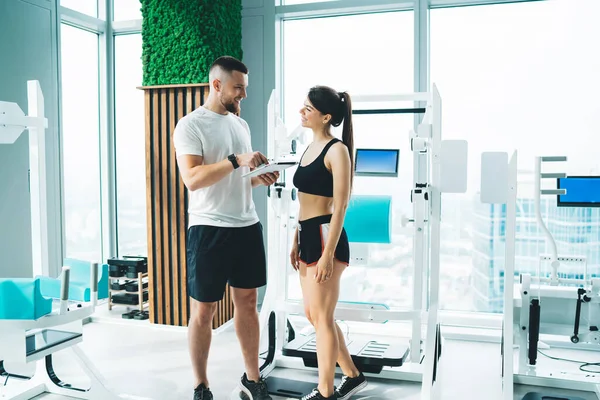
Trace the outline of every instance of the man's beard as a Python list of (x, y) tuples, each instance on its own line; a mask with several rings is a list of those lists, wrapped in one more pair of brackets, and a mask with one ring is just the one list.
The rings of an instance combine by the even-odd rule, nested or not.
[(230, 112), (235, 114), (239, 112), (240, 110), (239, 106), (232, 100), (228, 101), (225, 101), (225, 103), (222, 99), (221, 101), (226, 110)]

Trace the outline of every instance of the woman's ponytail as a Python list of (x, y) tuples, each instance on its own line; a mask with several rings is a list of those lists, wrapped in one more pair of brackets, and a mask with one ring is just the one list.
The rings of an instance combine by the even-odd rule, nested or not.
[(352, 107), (350, 95), (346, 92), (339, 93), (342, 103), (344, 103), (344, 109), (345, 111), (343, 123), (342, 138), (343, 143), (347, 146), (349, 153), (351, 164), (351, 187), (353, 182), (354, 172), (354, 142), (353, 135), (352, 112)]

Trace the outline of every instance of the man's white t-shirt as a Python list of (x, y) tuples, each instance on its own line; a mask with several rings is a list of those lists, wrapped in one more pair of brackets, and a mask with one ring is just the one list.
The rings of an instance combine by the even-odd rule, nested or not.
[[(211, 111), (202, 106), (183, 117), (177, 124), (173, 135), (173, 139), (176, 155), (195, 155), (202, 156), (204, 165), (217, 163), (226, 159), (231, 154), (242, 154), (252, 152), (249, 126), (244, 120), (231, 113), (224, 115)], [(252, 187), (250, 178), (242, 178), (243, 174), (249, 171), (248, 167), (239, 167), (221, 180), (211, 186), (192, 191), (188, 189), (189, 197), (189, 226), (200, 225), (207, 225), (225, 227), (243, 227), (253, 225), (259, 221), (252, 197)]]

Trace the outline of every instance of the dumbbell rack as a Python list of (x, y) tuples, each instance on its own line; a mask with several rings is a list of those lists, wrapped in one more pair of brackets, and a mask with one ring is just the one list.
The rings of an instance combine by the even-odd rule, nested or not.
[[(119, 294), (123, 293), (130, 294), (138, 294), (138, 302), (137, 307), (141, 313), (145, 308), (149, 307), (149, 303), (148, 299), (144, 300), (144, 294), (148, 293), (148, 287), (144, 288), (144, 283), (147, 283), (148, 273), (145, 273), (138, 273), (138, 277), (134, 279), (125, 277), (109, 277), (110, 281), (109, 290), (109, 299), (108, 306), (109, 310), (112, 310), (113, 306), (131, 306), (136, 307), (135, 304), (122, 303), (113, 301), (113, 294)], [(138, 287), (138, 291), (129, 291), (125, 289), (117, 290), (112, 289), (112, 285), (114, 281), (118, 282), (121, 280), (127, 281), (123, 284), (125, 285), (137, 283)]]
[(123, 314), (123, 318), (128, 319), (148, 319), (149, 314), (146, 308), (149, 308), (149, 284), (147, 262), (147, 257), (129, 256), (122, 256), (108, 259), (109, 269), (109, 297), (108, 304), (109, 312), (115, 306), (124, 306), (131, 307), (132, 310)]

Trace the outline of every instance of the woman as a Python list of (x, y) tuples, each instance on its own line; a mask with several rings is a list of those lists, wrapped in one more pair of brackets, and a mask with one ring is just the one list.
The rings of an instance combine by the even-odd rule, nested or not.
[[(348, 351), (342, 332), (334, 320), (334, 311), (339, 295), (340, 278), (349, 261), (349, 244), (343, 225), (353, 180), (353, 143), (351, 98), (347, 93), (339, 93), (329, 87), (318, 86), (311, 88), (300, 112), (303, 127), (311, 128), (314, 134), (313, 140), (303, 155), (293, 179), (299, 193), (299, 225), (295, 232), (294, 243), (290, 256), (293, 267), (299, 272), (306, 316), (315, 329), (319, 375), (319, 386), (301, 400), (346, 400), (367, 385), (364, 375), (355, 366)], [(340, 387), (334, 388), (336, 361), (344, 374)], [(338, 127), (343, 122), (342, 142), (332, 135), (331, 126)]]

